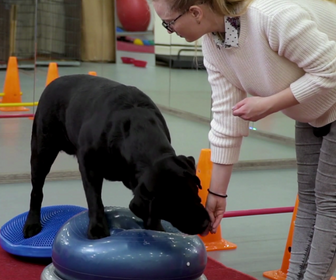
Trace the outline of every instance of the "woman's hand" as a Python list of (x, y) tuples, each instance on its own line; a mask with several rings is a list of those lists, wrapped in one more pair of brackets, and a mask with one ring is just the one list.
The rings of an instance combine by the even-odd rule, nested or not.
[(211, 223), (210, 233), (216, 233), (218, 226), (219, 226), (225, 212), (226, 208), (226, 198), (218, 197), (214, 195), (210, 194), (209, 194), (207, 198), (206, 205), (206, 209), (208, 212), (210, 217)]
[[(213, 163), (212, 169), (212, 173), (210, 185), (210, 190), (215, 193), (222, 195), (226, 195), (228, 186), (230, 179), (232, 173), (233, 165), (226, 165), (215, 163)], [(205, 207), (209, 214), (211, 222), (211, 226), (210, 231), (212, 233), (216, 233), (218, 227), (222, 219), (226, 209), (226, 204), (227, 198), (220, 197), (213, 194), (209, 193), (207, 197), (207, 201), (206, 202)]]
[(271, 114), (293, 106), (299, 104), (299, 103), (294, 96), (290, 88), (288, 88), (280, 92), (266, 97), (249, 97), (244, 99), (236, 104), (232, 109), (233, 115), (241, 118), (248, 121), (257, 121)]
[(241, 118), (248, 121), (257, 121), (265, 117), (271, 113), (273, 112), (269, 109), (272, 109), (272, 105), (267, 97), (248, 97), (237, 103), (232, 109), (233, 115)]

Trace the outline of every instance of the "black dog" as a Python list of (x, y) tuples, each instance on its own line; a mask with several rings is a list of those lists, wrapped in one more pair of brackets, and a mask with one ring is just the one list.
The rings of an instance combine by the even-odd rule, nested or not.
[(195, 170), (195, 160), (191, 157), (177, 156), (171, 145), (170, 135), (165, 120), (157, 107), (149, 97), (135, 87), (126, 86), (104, 78), (87, 75), (72, 75), (59, 78), (48, 85), (41, 96), (33, 123), (31, 143), (31, 179), (32, 185), (30, 209), (23, 231), (26, 238), (36, 235), (41, 230), (40, 213), (43, 196), (43, 185), (53, 163), (60, 151), (77, 157), (88, 206), (89, 219), (88, 238), (93, 239), (103, 238), (110, 235), (101, 197), (103, 179), (114, 181), (122, 181), (125, 186), (133, 191), (134, 196), (129, 205), (131, 211), (144, 221), (145, 229), (163, 230), (160, 220), (166, 220), (182, 232), (189, 234), (201, 234), (207, 230), (211, 220), (198, 195), (198, 190), (201, 186)]

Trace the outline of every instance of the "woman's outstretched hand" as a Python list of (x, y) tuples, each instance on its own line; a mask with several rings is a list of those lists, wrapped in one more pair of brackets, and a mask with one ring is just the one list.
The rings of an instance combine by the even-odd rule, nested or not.
[(225, 212), (226, 208), (226, 198), (218, 197), (214, 195), (210, 194), (209, 194), (207, 198), (206, 205), (206, 209), (208, 212), (210, 217), (211, 223), (211, 225), (210, 232), (214, 234), (217, 230), (218, 226), (219, 226)]

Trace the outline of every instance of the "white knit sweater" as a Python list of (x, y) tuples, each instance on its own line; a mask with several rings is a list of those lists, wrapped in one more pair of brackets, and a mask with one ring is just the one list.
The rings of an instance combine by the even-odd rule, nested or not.
[(232, 107), (249, 94), (255, 96), (268, 96), (279, 92), (289, 87), (300, 104), (282, 111), (289, 117), (302, 122), (307, 122), (314, 126), (319, 127), (336, 120), (336, 5), (322, 0), (255, 0), (240, 19), (239, 47), (226, 49), (217, 47), (212, 34), (208, 34), (203, 37), (202, 47), (205, 65), (208, 72), (208, 77), (212, 90), (212, 106), (213, 118), (209, 135), (212, 153), (212, 162), (226, 164), (232, 164), (238, 161), (242, 138), (248, 135), (248, 122), (232, 115)]

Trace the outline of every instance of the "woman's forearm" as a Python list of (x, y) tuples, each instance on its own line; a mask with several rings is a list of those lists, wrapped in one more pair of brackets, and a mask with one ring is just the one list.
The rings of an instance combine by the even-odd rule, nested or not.
[(267, 97), (269, 105), (270, 113), (274, 113), (293, 106), (299, 104), (299, 103), (293, 94), (290, 88), (288, 88), (284, 90), (268, 97)]
[(215, 163), (213, 163), (212, 173), (210, 186), (210, 190), (215, 193), (223, 195), (226, 195), (230, 179), (232, 173), (233, 165), (227, 165)]

